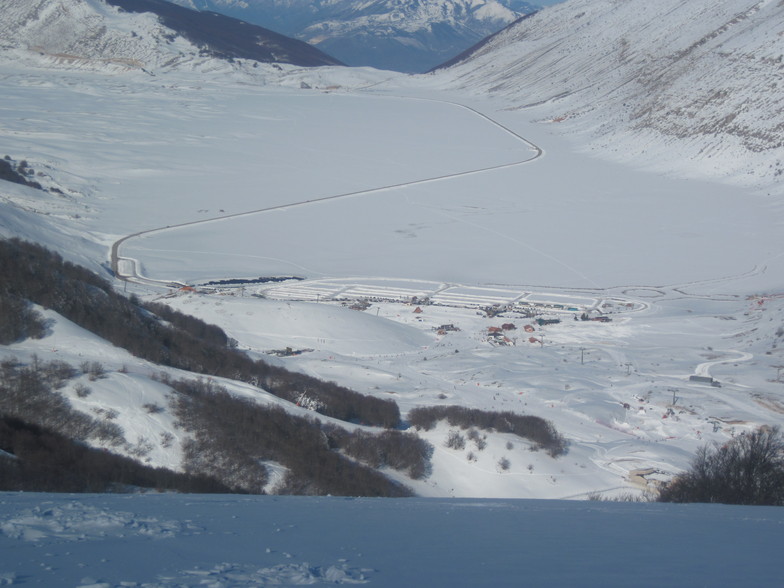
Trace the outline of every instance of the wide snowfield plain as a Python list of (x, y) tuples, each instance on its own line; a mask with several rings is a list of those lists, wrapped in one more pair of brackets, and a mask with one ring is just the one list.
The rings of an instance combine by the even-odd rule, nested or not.
[[(0, 134), (7, 154), (29, 162), (44, 185), (61, 189), (61, 196), (12, 187), (4, 193), (3, 233), (40, 240), (93, 267), (108, 269), (116, 242), (117, 271), (132, 281), (118, 286), (219, 324), (252, 355), (290, 348), (302, 354), (274, 361), (399, 403), (403, 414), (417, 405), (448, 404), (529, 413), (550, 419), (571, 444), (568, 455), (554, 459), (509, 436), (489, 433), (482, 447), (446, 448), (447, 425), (422, 433), (435, 446), (432, 475), (421, 481), (401, 479), (421, 495), (438, 497), (575, 498), (640, 490), (685, 468), (697, 446), (784, 420), (779, 377), (784, 250), (781, 207), (763, 190), (651, 173), (586, 154), (565, 126), (532, 122), (549, 119), (546, 107), (518, 111), (507, 104), (442, 92), (435, 78), (395, 76), (369, 70), (277, 70), (261, 68), (257, 74), (168, 72), (160, 75), (17, 69), (6, 63), (0, 88)], [(130, 375), (112, 374), (95, 396), (118, 406), (128, 441), (154, 438), (171, 427), (171, 418), (144, 423), (126, 392), (149, 383), (150, 394), (160, 394), (159, 385), (147, 379), (153, 368), (93, 341), (107, 367), (131, 367)], [(61, 323), (47, 339), (4, 348), (3, 354), (79, 359), (79, 336)], [(211, 294), (178, 291), (176, 285), (261, 276), (295, 276), (304, 280), (215, 289)], [(488, 319), (481, 306), (532, 304), (562, 323), (523, 331), (532, 320), (519, 311)], [(178, 446), (166, 453), (157, 447), (147, 455), (151, 464), (173, 466)], [(585, 310), (608, 313), (608, 324), (575, 320)], [(505, 340), (488, 337), (488, 327), (515, 324)], [(366, 311), (345, 309), (342, 301), (370, 300)], [(688, 380), (693, 375), (716, 377), (721, 387)], [(415, 314), (414, 296), (434, 301)]]
[(719, 505), (612, 504), (565, 501), (430, 499), (363, 499), (312, 497), (183, 496), (179, 495), (83, 496), (30, 494), (0, 496), (0, 581), (4, 585), (66, 586), (84, 588), (152, 588), (327, 585), (363, 585), (388, 588), (404, 586), (578, 586), (583, 587), (776, 585), (780, 577), (780, 535), (784, 512), (776, 507), (730, 507)]

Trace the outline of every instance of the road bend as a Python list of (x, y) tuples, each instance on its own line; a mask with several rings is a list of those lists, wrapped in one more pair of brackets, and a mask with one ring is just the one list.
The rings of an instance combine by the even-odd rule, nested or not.
[(485, 114), (471, 107), (453, 102), (422, 98), (399, 98), (404, 99), (422, 100), (441, 103), (465, 109), (514, 137), (528, 146), (534, 152), (531, 156), (519, 161), (416, 180), (388, 185), (364, 190), (343, 193), (225, 215), (208, 219), (202, 219), (139, 231), (125, 236), (113, 243), (110, 255), (111, 270), (116, 278), (125, 281), (131, 281), (153, 286), (176, 287), (186, 285), (175, 281), (153, 279), (142, 275), (139, 269), (137, 260), (122, 256), (120, 251), (123, 244), (129, 240), (159, 232), (201, 224), (216, 222), (234, 218), (260, 214), (342, 199), (368, 196), (382, 192), (464, 177), (532, 163), (544, 155), (544, 151), (529, 140)]

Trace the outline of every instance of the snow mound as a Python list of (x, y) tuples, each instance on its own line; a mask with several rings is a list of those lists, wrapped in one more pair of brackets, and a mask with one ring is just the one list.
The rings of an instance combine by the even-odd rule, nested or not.
[(77, 541), (100, 540), (109, 535), (135, 535), (159, 538), (171, 538), (188, 531), (188, 525), (178, 521), (160, 520), (156, 518), (138, 517), (131, 513), (96, 507), (77, 501), (73, 501), (56, 505), (43, 504), (17, 513), (0, 522), (0, 532), (10, 538), (32, 542), (55, 539), (67, 541)]
[(226, 563), (219, 564), (208, 570), (196, 569), (184, 571), (179, 578), (167, 578), (164, 586), (180, 586), (182, 582), (188, 583), (198, 579), (199, 583), (214, 586), (245, 585), (253, 586), (284, 585), (291, 586), (321, 584), (362, 584), (370, 582), (365, 575), (372, 570), (352, 569), (345, 565), (315, 566), (304, 563), (280, 564), (270, 567), (258, 568), (257, 566)]

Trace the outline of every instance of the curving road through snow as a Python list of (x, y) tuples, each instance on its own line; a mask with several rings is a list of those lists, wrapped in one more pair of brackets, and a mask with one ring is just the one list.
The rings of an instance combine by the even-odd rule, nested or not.
[(525, 144), (533, 150), (533, 156), (519, 161), (443, 175), (413, 181), (387, 185), (365, 190), (344, 193), (263, 208), (211, 218), (144, 230), (126, 236), (118, 240), (112, 245), (110, 255), (111, 268), (115, 276), (120, 280), (136, 282), (158, 287), (163, 286), (180, 286), (185, 285), (175, 281), (152, 279), (141, 274), (138, 260), (120, 255), (120, 250), (123, 244), (130, 240), (144, 235), (192, 226), (216, 222), (234, 218), (260, 214), (300, 207), (335, 200), (367, 196), (383, 192), (489, 172), (531, 163), (544, 155), (543, 149), (519, 134), (485, 114), (469, 106), (454, 102), (430, 99), (398, 97), (399, 99), (422, 100), (449, 105), (464, 109), (479, 117)]
[(753, 354), (737, 350), (720, 350), (721, 353), (732, 353), (737, 354), (737, 357), (732, 357), (704, 362), (698, 365), (695, 370), (695, 376), (710, 377), (710, 371), (713, 366), (723, 364), (736, 363), (753, 359)]

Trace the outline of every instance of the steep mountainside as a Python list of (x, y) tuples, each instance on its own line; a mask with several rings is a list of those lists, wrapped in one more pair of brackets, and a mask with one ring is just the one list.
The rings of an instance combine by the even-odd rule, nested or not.
[(353, 66), (367, 66), (410, 72), (422, 72), (438, 65), (512, 22), (521, 16), (535, 11), (536, 6), (520, 0), (366, 0), (359, 2), (344, 0), (173, 0), (177, 4), (231, 15), (293, 36), (313, 44)]
[(663, 0), (653, 3), (642, 0), (571, 0), (521, 21), (503, 31), (442, 73), (452, 87), (506, 98), (519, 108), (546, 104), (547, 119), (555, 122), (570, 121), (573, 128), (591, 132), (594, 146), (620, 159), (646, 161), (653, 165), (666, 159), (668, 168), (674, 161), (686, 173), (699, 169), (712, 175), (729, 176), (745, 183), (780, 186), (784, 167), (780, 156), (784, 141), (784, 2), (772, 0)]
[(252, 59), (256, 61), (286, 63), (304, 66), (335, 65), (339, 62), (305, 43), (223, 15), (203, 13), (186, 9), (161, 0), (32, 0), (22, 3), (11, 0), (0, 0), (3, 17), (0, 27), (0, 38), (4, 48), (35, 52), (58, 61), (85, 66), (110, 64), (117, 67), (155, 69), (211, 57)]

